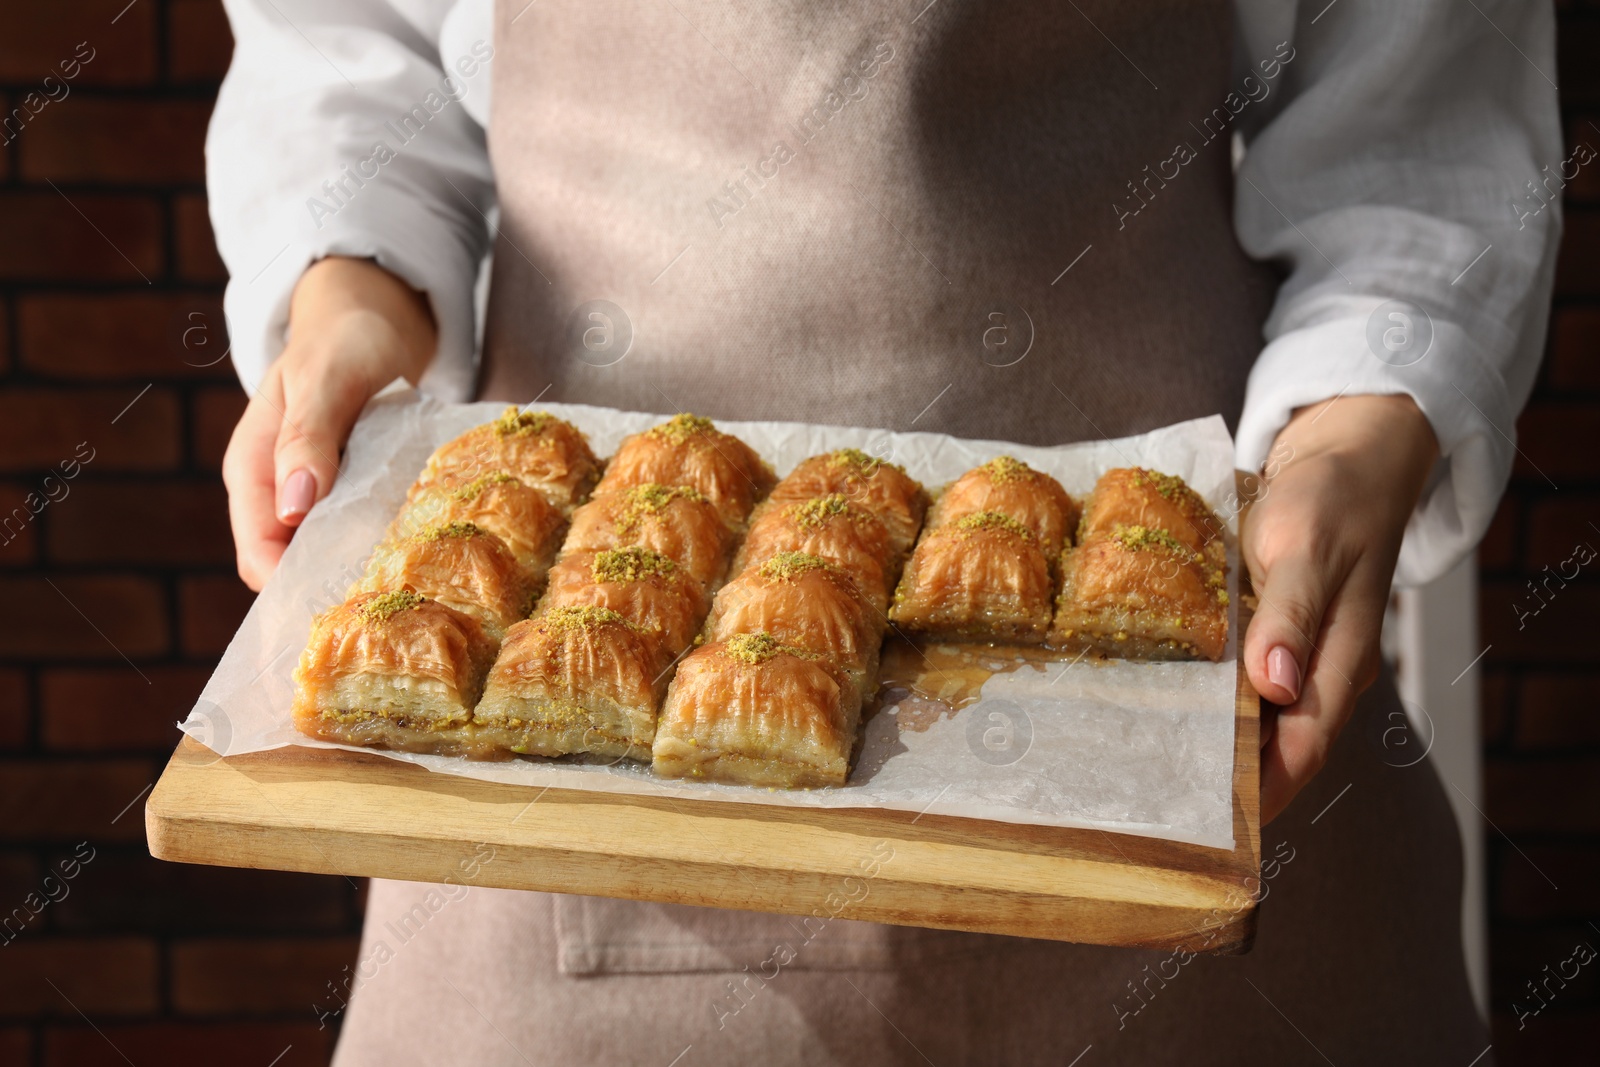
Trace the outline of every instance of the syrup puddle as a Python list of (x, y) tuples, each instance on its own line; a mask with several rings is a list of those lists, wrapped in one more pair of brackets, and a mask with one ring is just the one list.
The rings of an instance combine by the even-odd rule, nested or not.
[[(881, 654), (878, 694), (870, 717), (881, 712), (893, 715), (900, 732), (925, 732), (943, 719), (952, 719), (963, 709), (981, 700), (984, 683), (996, 675), (1013, 673), (1025, 667), (1044, 673), (1067, 668), (1078, 661), (1041, 646), (1010, 646), (975, 643), (922, 643), (891, 635)], [(1090, 664), (1094, 657), (1078, 657)]]

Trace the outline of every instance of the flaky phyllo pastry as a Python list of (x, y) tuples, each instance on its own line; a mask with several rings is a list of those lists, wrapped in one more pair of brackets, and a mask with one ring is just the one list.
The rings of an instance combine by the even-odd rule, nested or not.
[(885, 524), (875, 515), (842, 494), (836, 493), (797, 503), (769, 502), (758, 509), (751, 522), (749, 533), (734, 562), (735, 573), (757, 566), (780, 552), (798, 552), (828, 560), (851, 577), (877, 612), (883, 613), (899, 561)]
[(1043, 643), (1050, 624), (1054, 590), (1047, 556), (1036, 533), (1016, 519), (997, 511), (978, 511), (925, 531), (905, 570), (890, 613), (891, 620), (904, 631), (947, 640), (994, 640), (1027, 643)]
[(425, 528), (398, 541), (383, 543), (376, 549), (363, 578), (353, 591), (368, 592), (411, 590), (478, 618), (497, 637), (510, 625), (528, 616), (539, 582), (520, 566), (515, 556), (499, 538), (470, 522), (455, 522)]
[(587, 497), (599, 476), (600, 465), (581, 430), (546, 412), (524, 412), (510, 406), (499, 419), (470, 430), (435, 450), (417, 481), (417, 489), (444, 483), (463, 485), (495, 472), (506, 472), (539, 491), (566, 516)]
[(498, 647), (477, 619), (414, 593), (360, 593), (314, 620), (311, 637), (295, 671), (294, 723), (302, 733), (329, 741), (416, 751), (472, 755), (480, 748), (469, 727), (488, 671)]
[(594, 606), (613, 610), (639, 628), (659, 649), (662, 669), (692, 644), (710, 601), (697, 580), (670, 558), (635, 545), (615, 549), (568, 551), (551, 571), (548, 589), (540, 603), (540, 613), (569, 606)]
[(690, 487), (710, 502), (731, 530), (740, 530), (753, 505), (767, 495), (775, 479), (770, 469), (746, 443), (715, 428), (712, 420), (688, 414), (680, 414), (650, 430), (626, 438), (608, 465), (597, 492), (611, 493), (649, 484)]
[(838, 494), (847, 502), (876, 517), (885, 527), (894, 552), (902, 555), (910, 550), (921, 527), (928, 505), (927, 491), (901, 468), (857, 449), (846, 448), (804, 460), (774, 488), (769, 500), (776, 504), (794, 504)]
[(787, 788), (843, 785), (847, 777), (860, 711), (860, 694), (847, 675), (821, 654), (785, 645), (768, 633), (742, 634), (698, 648), (681, 662), (671, 685), (655, 735), (653, 767), (658, 775)]
[(553, 608), (512, 628), (488, 677), (483, 696), (473, 715), (477, 737), (513, 753), (551, 756), (582, 752), (614, 757), (648, 758), (655, 732), (657, 708), (667, 673), (660, 668), (658, 647), (652, 635), (609, 608), (571, 605)]
[(525, 572), (537, 582), (541, 582), (560, 547), (567, 523), (559, 509), (548, 501), (544, 494), (505, 471), (494, 471), (464, 482), (451, 475), (434, 484), (415, 488), (386, 535), (386, 541), (397, 542), (433, 527), (468, 522), (502, 541)]
[(709, 589), (719, 582), (726, 571), (733, 534), (707, 499), (695, 488), (648, 482), (624, 490), (598, 493), (575, 513), (564, 547), (567, 552), (633, 546), (647, 549), (671, 559)]

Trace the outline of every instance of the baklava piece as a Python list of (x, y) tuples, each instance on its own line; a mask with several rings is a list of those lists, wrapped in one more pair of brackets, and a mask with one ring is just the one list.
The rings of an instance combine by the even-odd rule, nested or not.
[(725, 641), (739, 634), (768, 633), (781, 644), (821, 654), (845, 671), (865, 701), (875, 690), (883, 618), (867, 604), (855, 582), (843, 570), (821, 558), (798, 552), (781, 552), (729, 582), (718, 595), (706, 628), (708, 641)]
[(581, 430), (547, 412), (524, 412), (512, 406), (500, 418), (472, 429), (435, 450), (417, 482), (417, 488), (443, 483), (466, 484), (494, 471), (506, 471), (539, 491), (566, 516), (587, 497), (599, 477), (600, 465)]
[(297, 729), (308, 736), (335, 743), (457, 755), (488, 755), (473, 737), (469, 725), (498, 646), (479, 621), (434, 600), (403, 591), (359, 594), (315, 619), (307, 646), (294, 673), (293, 720)]
[(1225, 566), (1226, 550), (1222, 535), (1223, 525), (1200, 496), (1180, 478), (1140, 468), (1122, 468), (1109, 471), (1100, 477), (1086, 507), (1078, 535), (1078, 541), (1086, 541), (1097, 535), (1110, 535), (1117, 526), (1164, 530), (1186, 546), (1205, 555), (1217, 567)]
[(638, 546), (617, 549), (567, 552), (550, 572), (549, 587), (538, 609), (543, 612), (569, 606), (593, 606), (613, 610), (648, 634), (661, 650), (659, 669), (664, 668), (693, 642), (707, 608), (707, 597), (701, 584), (669, 558)]
[(929, 526), (944, 526), (979, 512), (998, 512), (1010, 517), (1034, 533), (1047, 558), (1055, 559), (1078, 522), (1079, 507), (1054, 478), (1010, 456), (1001, 456), (964, 474), (942, 492), (929, 518)]
[(1048, 560), (1035, 533), (1017, 520), (999, 512), (983, 510), (925, 531), (906, 567), (890, 612), (890, 621), (905, 631), (951, 640), (981, 640), (1035, 643), (1044, 641), (1051, 623), (1053, 589)]
[(471, 523), (457, 522), (427, 528), (400, 541), (380, 543), (369, 563), (364, 577), (351, 592), (383, 592), (408, 589), (479, 619), (497, 639), (505, 629), (528, 615), (538, 588), (535, 580), (520, 567), (514, 555), (500, 539)]
[(1164, 660), (1205, 658), (1217, 662), (1224, 654), (1228, 633), (1228, 601), (1226, 569), (1164, 529), (1119, 523), (1108, 532), (1095, 534), (1063, 555), (1063, 581), (1050, 643), (1068, 651), (1088, 650), (1115, 657)]
[(460, 485), (451, 480), (415, 489), (407, 503), (391, 525), (387, 536), (389, 541), (399, 541), (432, 527), (454, 523), (470, 523), (502, 540), (520, 565), (535, 581), (542, 580), (559, 550), (567, 523), (561, 513), (542, 493), (505, 471), (496, 471)]
[(730, 530), (741, 530), (753, 506), (769, 492), (775, 480), (773, 472), (747, 444), (735, 437), (717, 430), (710, 419), (681, 413), (650, 430), (625, 438), (609, 464), (596, 492), (614, 492), (653, 483), (694, 488), (714, 506)]
[(822, 558), (844, 570), (854, 581), (880, 617), (887, 606), (888, 593), (899, 561), (886, 527), (872, 514), (850, 503), (843, 494), (832, 494), (796, 504), (770, 502), (759, 509), (733, 567), (736, 574), (757, 566), (781, 552), (798, 552)]
[(857, 449), (848, 448), (808, 458), (802, 462), (774, 488), (769, 499), (776, 504), (802, 503), (820, 497), (839, 494), (852, 504), (877, 517), (885, 525), (894, 551), (904, 556), (912, 548), (928, 508), (928, 495), (922, 485), (907, 475), (902, 467), (881, 460)]
[(683, 660), (670, 687), (656, 731), (652, 767), (661, 776), (784, 788), (839, 786), (846, 782), (860, 711), (860, 697), (849, 679), (823, 656), (779, 643), (771, 634), (757, 632), (702, 646)]
[(710, 502), (695, 488), (645, 483), (627, 489), (597, 494), (575, 512), (563, 549), (567, 552), (634, 546), (652, 551), (672, 559), (708, 589), (713, 588), (724, 576), (733, 535)]
[(649, 760), (664, 681), (655, 667), (658, 652), (650, 636), (618, 613), (602, 607), (568, 605), (549, 610), (512, 628), (489, 674), (482, 699), (473, 713), (478, 740), (515, 753), (549, 756), (584, 753)]

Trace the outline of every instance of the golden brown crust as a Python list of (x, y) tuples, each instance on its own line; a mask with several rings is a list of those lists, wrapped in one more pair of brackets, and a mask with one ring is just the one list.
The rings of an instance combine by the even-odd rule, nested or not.
[(786, 551), (815, 555), (839, 567), (854, 580), (868, 602), (880, 615), (886, 608), (889, 588), (899, 562), (885, 525), (873, 515), (848, 503), (844, 495), (836, 494), (796, 504), (765, 503), (752, 518), (750, 530), (732, 568), (738, 574)]
[(905, 473), (904, 469), (855, 449), (842, 449), (805, 459), (773, 489), (769, 500), (776, 504), (802, 503), (818, 497), (841, 494), (852, 504), (874, 515), (885, 525), (895, 552), (904, 555), (912, 548), (927, 511), (928, 495), (923, 486)]
[(392, 593), (359, 593), (314, 620), (309, 640), (294, 673), (295, 693), (292, 711), (296, 727), (306, 734), (353, 744), (390, 743), (400, 748), (408, 735), (424, 743), (432, 734), (444, 751), (467, 739), (461, 731), (469, 721), (498, 646), (478, 620), (435, 601), (404, 592)]
[(596, 492), (617, 492), (649, 483), (693, 487), (714, 506), (729, 530), (742, 529), (752, 507), (769, 492), (775, 480), (772, 471), (748, 444), (715, 428), (709, 420), (683, 413), (648, 431), (625, 438), (609, 464)]
[(1054, 478), (1009, 456), (1002, 456), (967, 472), (943, 491), (929, 516), (929, 526), (942, 526), (979, 512), (994, 511), (1007, 515), (1033, 531), (1047, 557), (1052, 558), (1059, 553), (1079, 520), (1079, 507)]
[(763, 564), (742, 573), (720, 590), (706, 627), (708, 641), (724, 641), (737, 635), (767, 632), (782, 644), (824, 655), (847, 672), (865, 699), (874, 687), (884, 618), (867, 603), (856, 584), (844, 571), (820, 558), (799, 553), (780, 553)]
[(766, 635), (743, 635), (728, 641), (705, 645), (682, 660), (663, 707), (654, 742), (653, 767), (661, 776), (787, 788), (843, 785), (847, 778), (860, 710), (859, 695), (847, 677), (823, 657), (779, 646)]
[(693, 642), (707, 607), (705, 589), (685, 570), (664, 556), (637, 547), (614, 550), (567, 552), (549, 574), (549, 587), (538, 607), (541, 613), (557, 607), (591, 605), (613, 610), (646, 632), (659, 649), (658, 669), (663, 669)]
[(926, 529), (909, 561), (890, 610), (890, 621), (902, 630), (952, 639), (1002, 640), (1023, 643), (1043, 642), (1050, 624), (1053, 592), (1048, 560), (1031, 530), (997, 512), (980, 512), (943, 527)]
[(399, 542), (382, 544), (376, 549), (363, 578), (353, 591), (378, 592), (409, 589), (480, 619), (495, 636), (527, 616), (537, 591), (536, 580), (519, 566), (514, 556), (500, 539), (468, 522), (430, 527)]
[(1216, 564), (1226, 557), (1222, 536), (1223, 524), (1211, 511), (1203, 499), (1180, 478), (1141, 468), (1112, 469), (1102, 475), (1087, 503), (1078, 534), (1079, 543), (1098, 535), (1108, 534), (1117, 526), (1140, 526), (1165, 530), (1194, 550), (1207, 553)]
[(567, 552), (635, 546), (655, 551), (674, 560), (710, 590), (724, 577), (733, 536), (713, 506), (692, 488), (647, 483), (616, 492), (598, 493), (575, 513), (562, 551)]
[(1111, 534), (1097, 535), (1063, 555), (1063, 582), (1050, 642), (1067, 650), (1090, 648), (1108, 655), (1127, 658), (1220, 660), (1227, 646), (1228, 624), (1226, 572), (1167, 533), (1144, 527), (1116, 527)]
[(556, 608), (512, 627), (487, 679), (483, 699), (473, 714), (478, 730), (515, 752), (551, 756), (577, 752), (646, 758), (654, 735), (656, 711), (666, 680), (655, 668), (658, 652), (649, 636), (615, 612), (603, 608), (570, 606)]
[(465, 484), (494, 471), (507, 471), (542, 493), (566, 516), (587, 497), (599, 477), (600, 465), (583, 433), (574, 426), (545, 412), (520, 412), (512, 406), (498, 420), (475, 427), (435, 450), (417, 482), (418, 489), (444, 482)]
[(414, 489), (407, 502), (389, 528), (385, 541), (396, 542), (435, 526), (457, 522), (469, 522), (497, 537), (506, 545), (524, 571), (539, 581), (549, 569), (561, 544), (568, 523), (561, 513), (542, 493), (506, 472), (496, 471), (465, 483), (453, 474), (434, 484)]

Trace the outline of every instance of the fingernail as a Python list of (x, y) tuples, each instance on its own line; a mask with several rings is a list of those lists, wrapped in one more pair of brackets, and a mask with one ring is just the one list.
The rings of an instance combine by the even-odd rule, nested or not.
[(285, 480), (278, 493), (278, 518), (284, 522), (303, 516), (309, 511), (314, 502), (317, 482), (308, 470), (301, 468), (291, 473)]
[(1278, 646), (1271, 649), (1267, 657), (1267, 675), (1270, 682), (1290, 692), (1290, 700), (1296, 700), (1300, 694), (1300, 672), (1297, 661), (1286, 647)]

